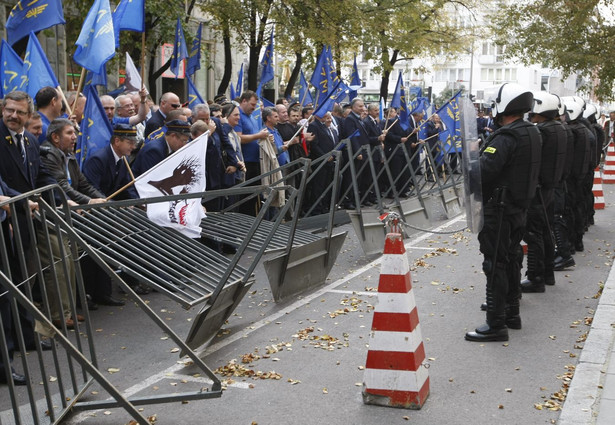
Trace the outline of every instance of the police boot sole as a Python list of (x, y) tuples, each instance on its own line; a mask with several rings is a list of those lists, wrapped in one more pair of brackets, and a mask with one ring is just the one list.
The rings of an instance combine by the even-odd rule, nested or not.
[(543, 293), (545, 292), (545, 288), (544, 284), (534, 284), (536, 283), (523, 284), (523, 283), (519, 286), (521, 287), (521, 291), (525, 293)]

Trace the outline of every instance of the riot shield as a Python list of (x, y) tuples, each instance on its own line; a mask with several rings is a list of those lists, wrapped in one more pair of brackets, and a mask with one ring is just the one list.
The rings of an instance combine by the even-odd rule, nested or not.
[(482, 188), (479, 155), (479, 141), (474, 106), (468, 98), (464, 97), (459, 100), (462, 141), (462, 159), (463, 165), (462, 169), (464, 177), (464, 205), (466, 212), (466, 219), (468, 228), (474, 233), (478, 233), (482, 229), (483, 221)]

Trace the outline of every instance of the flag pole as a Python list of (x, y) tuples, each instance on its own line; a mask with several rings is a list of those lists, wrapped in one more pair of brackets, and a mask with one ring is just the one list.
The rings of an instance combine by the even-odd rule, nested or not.
[(145, 31), (142, 32), (141, 55), (141, 77), (142, 83), (141, 88), (143, 89), (145, 86), (144, 82), (145, 62), (145, 48), (146, 42), (145, 35)]
[[(56, 88), (57, 91), (59, 92), (62, 99), (62, 100), (66, 106), (69, 118), (72, 114), (73, 116), (72, 109), (69, 104), (69, 103), (66, 98), (61, 86), (59, 84)], [(78, 99), (78, 95), (77, 93), (77, 97)]]
[(106, 198), (107, 201), (109, 201), (127, 188), (135, 184), (136, 183), (136, 179), (135, 178), (128, 162), (126, 156), (122, 156), (123, 160), (130, 175), (132, 180), (128, 183), (122, 187)]
[[(390, 125), (384, 129), (384, 131), (388, 131), (399, 119), (400, 118), (396, 118), (391, 124), (392, 125)], [(389, 119), (391, 118), (387, 118), (387, 122)]]
[(82, 90), (86, 72), (86, 69), (82, 67), (82, 69), (78, 85), (76, 92), (76, 96), (74, 101), (72, 107), (68, 107), (73, 111), (75, 107), (78, 100), (79, 94)]

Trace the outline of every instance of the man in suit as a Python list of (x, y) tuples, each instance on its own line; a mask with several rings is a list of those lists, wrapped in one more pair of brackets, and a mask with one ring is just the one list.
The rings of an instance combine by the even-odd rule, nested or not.
[[(40, 149), (42, 162), (47, 169), (54, 177), (69, 199), (78, 204), (93, 204), (106, 202), (105, 195), (92, 186), (80, 170), (79, 166), (73, 154), (75, 143), (77, 136), (74, 124), (67, 119), (60, 118), (52, 121), (48, 128), (47, 140), (42, 144)], [(95, 303), (113, 306), (123, 306), (124, 302), (112, 297), (112, 287), (110, 278), (88, 257), (84, 257), (81, 262), (86, 291), (92, 298)]]
[(423, 173), (421, 168), (420, 159), (420, 149), (424, 142), (425, 141), (419, 139), (419, 135), (420, 125), (423, 118), (423, 112), (415, 112), (410, 115), (409, 120), (410, 126), (409, 131), (410, 133), (406, 145), (410, 157), (412, 169), (414, 173), (419, 175)]
[[(370, 145), (373, 153), (372, 159), (376, 173), (377, 175), (383, 167), (383, 143), (387, 134), (379, 125), (380, 106), (378, 102), (373, 102), (368, 105), (367, 112), (368, 116), (364, 120), (364, 122), (368, 132)], [(384, 191), (386, 184), (386, 174), (383, 172), (378, 180), (380, 192)]]
[[(323, 118), (315, 117), (316, 118), (308, 127), (308, 132), (314, 135), (311, 144), (310, 159), (315, 160), (330, 153), (335, 147), (339, 141), (336, 133), (332, 126), (332, 117), (329, 112)], [(313, 195), (310, 203), (312, 204), (323, 194), (333, 178), (334, 170), (334, 156), (330, 156), (327, 160), (325, 164), (313, 178), (311, 182), (311, 192)], [(329, 191), (315, 207), (312, 213), (315, 215), (323, 214), (329, 211), (331, 196), (331, 191)]]
[(150, 133), (164, 125), (166, 115), (172, 110), (180, 108), (181, 104), (178, 96), (171, 92), (167, 92), (162, 95), (160, 99), (159, 109), (153, 113), (151, 117), (147, 122), (145, 128), (144, 135), (145, 139)]
[(138, 154), (133, 165), (133, 170), (135, 177), (144, 173), (184, 146), (190, 138), (190, 122), (179, 120), (174, 120), (166, 124), (167, 130), (165, 136), (146, 145)]
[[(24, 130), (24, 126), (33, 112), (33, 101), (26, 92), (16, 91), (5, 95), (3, 102), (2, 122), (0, 124), (0, 176), (9, 187), (19, 192), (24, 193), (48, 185), (58, 183), (41, 162), (38, 142), (34, 136)], [(64, 321), (68, 327), (74, 326), (70, 308), (68, 285), (75, 286), (75, 272), (72, 260), (66, 261), (67, 275), (63, 267), (55, 267), (58, 286), (48, 266), (53, 261), (64, 261), (58, 237), (54, 232), (49, 232), (49, 242), (53, 251), (49, 252), (43, 229), (35, 222), (36, 230), (41, 242), (37, 247), (42, 267), (44, 268), (44, 283), (52, 320), (57, 327)], [(36, 255), (30, 250), (37, 249), (30, 245), (30, 237), (25, 221), (27, 217), (21, 217), (20, 222), (21, 238), (26, 257), (28, 273), (35, 273), (38, 268), (36, 261)], [(63, 239), (65, 253), (70, 253), (67, 237)]]
[[(104, 148), (99, 150), (87, 159), (83, 168), (83, 173), (88, 181), (107, 198), (132, 180), (122, 157), (129, 155), (136, 145), (136, 129), (130, 125), (120, 124), (114, 127), (114, 131), (109, 145)], [(134, 187), (130, 186), (118, 194), (115, 199), (137, 199), (138, 195)]]
[[(356, 177), (358, 182), (360, 198), (364, 198), (368, 191), (368, 188), (371, 181), (371, 173), (368, 166), (362, 173), (358, 171), (363, 165), (367, 156), (364, 152), (356, 155), (365, 146), (369, 147), (370, 141), (366, 126), (363, 122), (361, 117), (365, 109), (364, 101), (360, 98), (356, 97), (351, 101), (351, 111), (343, 124), (343, 138), (350, 138), (351, 147), (355, 159), (354, 161), (355, 169), (358, 175)], [(342, 191), (345, 192), (350, 185), (352, 180), (352, 176), (349, 168), (347, 168), (343, 177)], [(373, 206), (368, 195), (363, 202), (363, 206)], [(346, 201), (346, 207), (350, 209), (354, 208), (352, 202)], [(346, 153), (344, 156), (345, 163), (348, 159)], [(352, 192), (350, 192), (350, 197), (352, 197)]]
[[(408, 141), (407, 132), (403, 130), (399, 122), (396, 109), (392, 107), (387, 112), (388, 119), (383, 121), (383, 128), (388, 130), (384, 142), (384, 150), (395, 185), (395, 188), (399, 196), (407, 197), (408, 183), (410, 179), (410, 175), (403, 151), (399, 145)], [(391, 191), (387, 197), (393, 197)]]

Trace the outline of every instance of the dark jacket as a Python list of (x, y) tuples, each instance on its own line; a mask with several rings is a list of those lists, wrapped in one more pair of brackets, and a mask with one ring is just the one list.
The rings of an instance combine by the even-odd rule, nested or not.
[(155, 111), (151, 117), (146, 123), (144, 133), (144, 137), (147, 138), (150, 133), (159, 128), (163, 126), (165, 122), (165, 118), (159, 110)]
[[(83, 168), (83, 173), (88, 181), (98, 190), (106, 196), (109, 196), (132, 180), (129, 173), (122, 159), (120, 159), (117, 164), (110, 144), (104, 148), (99, 150), (87, 159)], [(125, 199), (130, 198), (134, 199), (138, 198), (138, 194), (134, 186), (130, 186), (113, 199)]]
[(338, 142), (336, 133), (332, 128), (331, 130), (333, 137), (332, 139), (331, 134), (325, 124), (319, 121), (315, 120), (308, 127), (307, 131), (314, 134), (314, 138), (311, 143), (310, 159), (314, 160), (332, 151)]
[(91, 185), (81, 171), (77, 162), (73, 155), (68, 156), (68, 171), (70, 174), (70, 182), (69, 184), (67, 173), (66, 156), (60, 149), (56, 147), (49, 141), (45, 141), (41, 146), (40, 150), (42, 163), (59, 184), (66, 194), (68, 198), (79, 204), (87, 204), (93, 198), (105, 198), (103, 194)]

